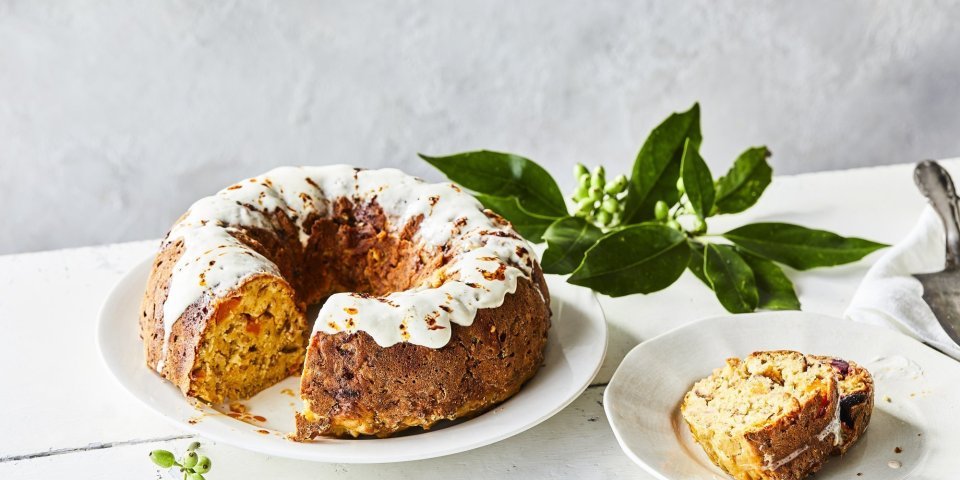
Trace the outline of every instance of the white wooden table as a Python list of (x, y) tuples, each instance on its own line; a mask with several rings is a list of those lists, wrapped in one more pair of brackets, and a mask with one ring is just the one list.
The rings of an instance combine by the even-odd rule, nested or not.
[[(160, 478), (146, 454), (156, 448), (181, 450), (196, 437), (184, 433), (138, 403), (115, 383), (102, 364), (93, 339), (98, 310), (104, 297), (124, 272), (155, 251), (157, 240), (0, 257), (0, 479), (81, 479)], [(626, 352), (640, 342), (695, 319), (725, 313), (711, 293), (687, 272), (681, 280), (667, 290), (651, 295), (601, 299), (611, 331), (606, 363), (592, 385), (578, 400), (553, 418), (520, 435), (477, 450), (430, 460), (388, 465), (319, 464), (269, 457), (198, 438), (214, 463), (210, 480), (242, 478), (409, 478), (428, 479), (525, 477), (530, 478), (652, 478), (620, 452), (601, 407), (604, 386)], [(712, 221), (712, 232), (749, 220), (786, 221), (894, 244), (910, 229), (925, 203), (912, 184), (912, 164), (777, 178), (756, 207), (743, 215)], [(812, 272), (793, 272), (804, 310), (840, 315), (874, 256), (857, 264)], [(944, 162), (956, 177), (960, 172), (960, 160)], [(49, 232), (53, 235), (70, 235), (66, 232)]]

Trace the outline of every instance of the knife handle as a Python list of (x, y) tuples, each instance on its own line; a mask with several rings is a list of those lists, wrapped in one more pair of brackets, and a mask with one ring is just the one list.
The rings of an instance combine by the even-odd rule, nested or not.
[(955, 269), (960, 268), (960, 209), (956, 192), (953, 182), (948, 172), (936, 162), (932, 160), (926, 160), (917, 164), (914, 171), (914, 180), (920, 191), (927, 199), (940, 218), (943, 223), (946, 236), (946, 269)]

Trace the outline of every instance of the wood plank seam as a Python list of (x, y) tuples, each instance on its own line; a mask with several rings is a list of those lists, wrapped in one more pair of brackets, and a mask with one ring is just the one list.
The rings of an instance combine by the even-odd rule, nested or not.
[(195, 434), (186, 434), (182, 435), (175, 435), (163, 437), (98, 443), (94, 443), (81, 447), (73, 447), (69, 448), (53, 449), (41, 452), (0, 457), (0, 463), (34, 459), (64, 454), (96, 450), (113, 448), (116, 447), (177, 440), (195, 438)]

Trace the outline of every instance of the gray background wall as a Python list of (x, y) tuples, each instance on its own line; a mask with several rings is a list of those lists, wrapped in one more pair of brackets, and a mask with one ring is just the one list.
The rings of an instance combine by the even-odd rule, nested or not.
[(555, 0), (326, 2), (308, 1), (31, 1), (0, 1), (0, 254), (158, 237), (191, 202), (234, 181), (283, 164), (349, 163), (371, 167), (394, 165), (433, 180), (441, 178), (415, 157), (416, 151), (438, 154), (481, 148), (518, 152), (545, 164), (568, 187), (573, 162), (604, 163), (612, 173), (626, 171), (647, 131), (669, 113), (699, 100), (703, 107), (704, 156), (716, 173), (726, 168), (738, 152), (750, 145), (768, 144), (777, 174), (912, 161), (960, 154), (960, 28), (960, 4), (944, 2), (559, 1)]

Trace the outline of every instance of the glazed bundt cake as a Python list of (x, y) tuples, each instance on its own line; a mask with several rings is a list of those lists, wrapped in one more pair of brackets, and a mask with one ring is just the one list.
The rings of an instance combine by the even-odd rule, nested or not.
[[(529, 245), (504, 220), (453, 184), (429, 184), (394, 169), (366, 170), (341, 165), (324, 167), (283, 167), (243, 181), (196, 202), (175, 224), (161, 245), (148, 280), (140, 323), (147, 364), (189, 396), (211, 404), (247, 398), (291, 375), (301, 374), (302, 411), (297, 415), (296, 441), (323, 435), (348, 436), (370, 435), (387, 436), (410, 427), (428, 428), (439, 421), (476, 415), (514, 395), (541, 365), (550, 322), (549, 295), (543, 275)], [(315, 320), (305, 316), (308, 305), (323, 304)]]
[(800, 479), (819, 469), (827, 456), (842, 442), (841, 433), (838, 383), (832, 367), (814, 357), (791, 351), (755, 352), (744, 359), (730, 358), (724, 367), (716, 370), (708, 377), (697, 382), (685, 396), (681, 405), (681, 412), (693, 436), (714, 463), (736, 479), (744, 480), (775, 479)]

